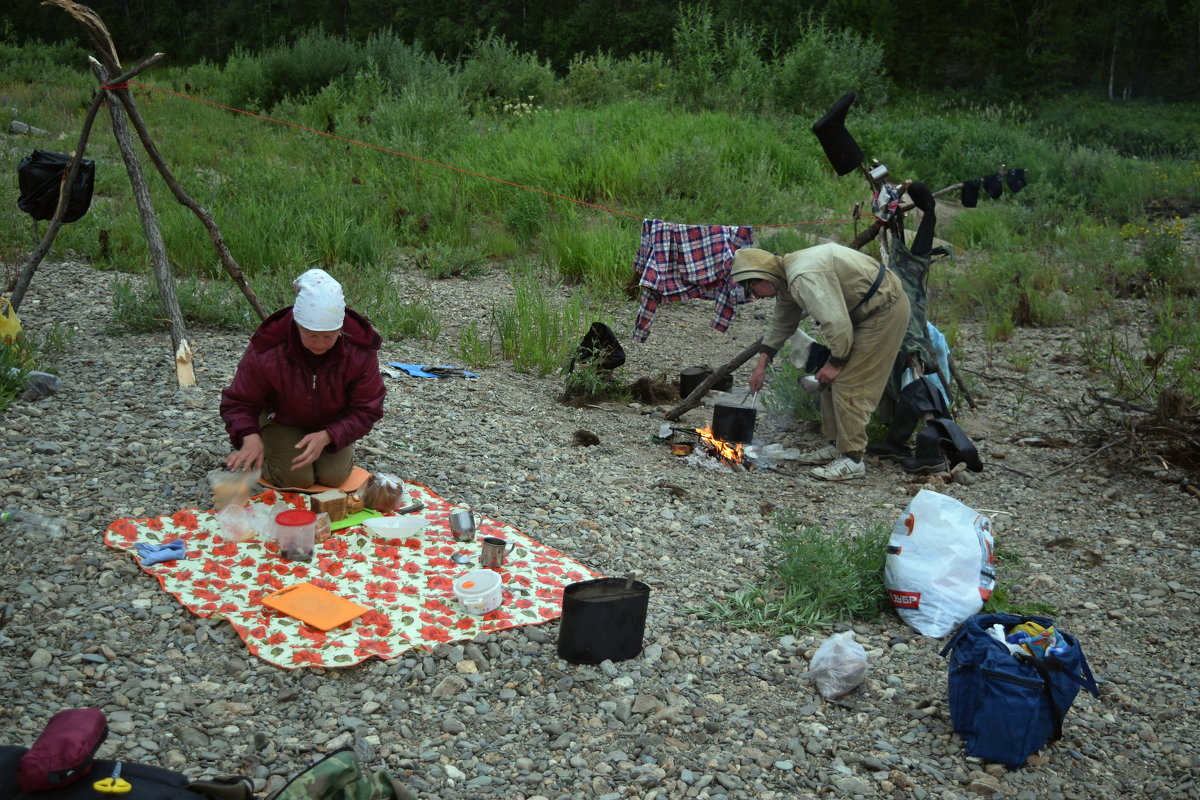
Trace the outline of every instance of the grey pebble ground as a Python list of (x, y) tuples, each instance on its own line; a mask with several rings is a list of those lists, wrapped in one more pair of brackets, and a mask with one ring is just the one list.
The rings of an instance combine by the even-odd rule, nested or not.
[[(52, 714), (66, 707), (101, 706), (113, 728), (101, 756), (165, 766), (198, 777), (241, 772), (254, 778), (259, 793), (272, 792), (322, 754), (351, 745), (369, 769), (387, 768), (421, 798), (645, 798), (1016, 798), (1020, 800), (1199, 797), (1196, 732), (1200, 681), (1196, 668), (1199, 501), (1137, 464), (1108, 464), (1076, 440), (1060, 404), (1082, 397), (1089, 378), (1065, 346), (1069, 330), (1020, 331), (1007, 343), (985, 347), (969, 324), (955, 356), (976, 385), (981, 408), (964, 410), (959, 423), (977, 439), (987, 469), (975, 485), (932, 485), (996, 519), (998, 546), (1022, 557), (1019, 595), (1053, 604), (1061, 625), (1079, 637), (1103, 688), (1099, 700), (1080, 695), (1061, 739), (1014, 772), (966, 756), (948, 717), (941, 642), (917, 634), (892, 614), (853, 627), (870, 658), (867, 683), (840, 701), (823, 701), (807, 675), (808, 661), (826, 633), (770, 637), (699, 619), (689, 610), (764, 578), (772, 507), (795, 509), (804, 521), (859, 530), (893, 523), (921, 484), (889, 465), (872, 464), (864, 481), (818, 484), (793, 464), (758, 473), (702, 469), (672, 455), (655, 433), (654, 408), (623, 404), (577, 409), (557, 403), (562, 379), (518, 374), (504, 361), (482, 370), (479, 380), (390, 378), (386, 417), (363, 443), (361, 464), (426, 484), (446, 499), (502, 520), (606, 575), (636, 573), (652, 587), (643, 654), (626, 661), (582, 667), (557, 657), (558, 622), (512, 630), (344, 669), (279, 669), (250, 655), (227, 623), (197, 618), (181, 607), (125, 554), (104, 547), (101, 534), (111, 521), (212, 505), (205, 476), (228, 452), (216, 405), (246, 342), (246, 334), (194, 329), (198, 389), (178, 390), (167, 334), (109, 333), (111, 276), (74, 263), (46, 263), (38, 271), (20, 315), (31, 330), (60, 322), (77, 330), (59, 393), (40, 401), (15, 403), (0, 418), (0, 504), (66, 518), (67, 534), (53, 540), (1, 528), (0, 597), (12, 617), (0, 634), (0, 743), (29, 745)], [(768, 308), (744, 307), (727, 335), (709, 329), (710, 304), (661, 306), (649, 343), (627, 346), (629, 376), (676, 375), (683, 367), (726, 361), (760, 334)], [(453, 364), (457, 329), (506, 297), (507, 278), (498, 276), (433, 285), (445, 329), (439, 341), (386, 343), (388, 360)], [(818, 442), (806, 427), (765, 419), (760, 429), (790, 448)], [(596, 447), (572, 443), (579, 428), (598, 435)], [(696, 409), (684, 421), (700, 427), (708, 418)], [(620, 320), (632, 320), (630, 305), (616, 309)]]

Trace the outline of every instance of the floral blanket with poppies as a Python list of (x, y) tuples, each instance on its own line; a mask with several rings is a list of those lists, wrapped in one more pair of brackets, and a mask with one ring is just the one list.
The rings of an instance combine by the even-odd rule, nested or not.
[[(514, 546), (499, 572), (504, 582), (502, 606), (480, 617), (463, 612), (453, 593), (454, 579), (477, 566), (480, 544), (455, 542), (448, 525), (449, 512), (458, 509), (420, 484), (407, 483), (406, 494), (425, 503), (418, 515), (424, 524), (411, 535), (400, 538), (380, 538), (361, 525), (334, 532), (325, 542), (317, 544), (311, 561), (284, 561), (275, 542), (225, 540), (215, 512), (188, 510), (157, 518), (116, 520), (104, 533), (105, 544), (138, 557), (136, 543), (159, 545), (178, 539), (186, 544), (187, 558), (142, 567), (196, 616), (226, 618), (253, 654), (279, 667), (344, 667), (375, 657), (388, 660), (413, 648), (423, 648), (516, 626), (542, 623), (560, 617), (563, 589), (571, 583), (598, 577), (589, 568), (527, 537), (512, 525), (482, 517), (478, 537), (498, 536)], [(262, 604), (263, 596), (305, 580), (371, 610), (338, 628), (323, 632)], [(304, 496), (268, 490), (251, 501), (280, 511), (306, 507)], [(461, 565), (450, 558), (459, 553), (472, 559)]]

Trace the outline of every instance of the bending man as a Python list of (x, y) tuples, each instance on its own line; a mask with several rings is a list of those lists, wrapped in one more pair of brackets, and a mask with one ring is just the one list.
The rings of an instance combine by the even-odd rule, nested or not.
[(881, 397), (908, 324), (910, 305), (899, 279), (870, 256), (838, 244), (824, 244), (780, 256), (750, 247), (736, 251), (730, 279), (741, 284), (749, 297), (776, 297), (775, 311), (748, 385), (755, 392), (762, 387), (767, 366), (807, 313), (818, 323), (830, 350), (830, 356), (815, 374), (821, 384), (820, 399), (823, 435), (830, 444), (801, 456), (801, 463), (818, 465), (811, 473), (822, 480), (844, 480), (865, 475), (862, 459), (867, 443), (866, 426)]
[(306, 488), (316, 483), (338, 487), (348, 478), (354, 463), (352, 443), (365, 436), (382, 416), (385, 393), (377, 356), (382, 339), (365, 318), (346, 307), (341, 285), (321, 269), (312, 269), (295, 280), (297, 295), (294, 305), (276, 312), (260, 324), (239, 364), (231, 385), (222, 392), (220, 411), (235, 451), (225, 459), (230, 471), (261, 469), (264, 480), (279, 487)]

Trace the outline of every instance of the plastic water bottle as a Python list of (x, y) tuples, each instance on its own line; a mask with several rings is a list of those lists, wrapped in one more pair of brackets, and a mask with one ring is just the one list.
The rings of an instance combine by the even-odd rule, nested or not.
[[(21, 396), (22, 401), (35, 401), (52, 395), (60, 388), (61, 380), (57, 375), (34, 370), (24, 372), (26, 385)], [(10, 366), (8, 370), (10, 376), (20, 376), (22, 371)]]
[(65, 533), (66, 522), (62, 519), (48, 517), (37, 513), (14, 509), (0, 512), (0, 525), (19, 529), (28, 533), (38, 533), (56, 537), (61, 536)]

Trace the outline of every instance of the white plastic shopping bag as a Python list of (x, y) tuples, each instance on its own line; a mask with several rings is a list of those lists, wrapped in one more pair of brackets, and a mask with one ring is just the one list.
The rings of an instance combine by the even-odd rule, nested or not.
[(949, 634), (964, 620), (980, 611), (995, 585), (992, 521), (954, 498), (923, 488), (911, 501), (890, 535), (885, 563), (884, 582), (893, 606), (908, 625), (923, 635), (940, 638)]

